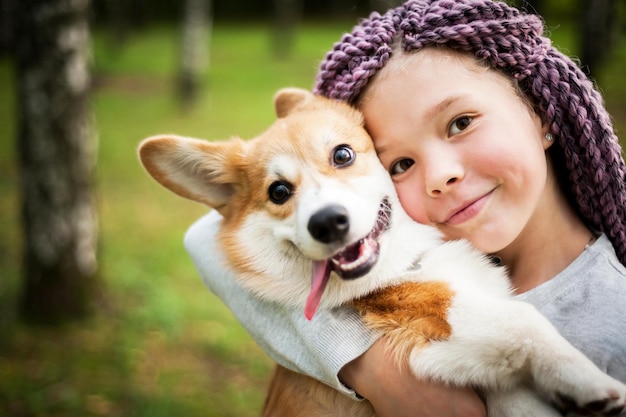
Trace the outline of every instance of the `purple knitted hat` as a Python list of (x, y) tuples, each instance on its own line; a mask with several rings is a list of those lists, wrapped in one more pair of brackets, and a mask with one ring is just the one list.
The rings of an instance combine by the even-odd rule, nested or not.
[(529, 98), (538, 114), (548, 125), (557, 145), (550, 148), (551, 157), (557, 169), (563, 176), (560, 180), (572, 204), (590, 227), (605, 232), (611, 241), (621, 262), (626, 265), (626, 169), (619, 144), (601, 97), (592, 84), (572, 60), (551, 46), (549, 39), (543, 36), (543, 23), (536, 15), (526, 14), (504, 3), (485, 0), (409, 0), (405, 4), (382, 15), (373, 13), (342, 38), (325, 57), (317, 77), (315, 93), (355, 104), (370, 80), (388, 62), (396, 42), (407, 52), (416, 51), (428, 46), (442, 45), (459, 52), (468, 53), (485, 62), (491, 67), (517, 79), (520, 89)]

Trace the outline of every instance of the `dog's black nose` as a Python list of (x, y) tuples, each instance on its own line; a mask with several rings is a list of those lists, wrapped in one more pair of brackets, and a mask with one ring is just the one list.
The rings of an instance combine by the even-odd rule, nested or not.
[(323, 243), (329, 243), (342, 240), (348, 232), (350, 225), (348, 212), (343, 206), (337, 205), (332, 205), (324, 208), (315, 213), (309, 220), (308, 225), (308, 229), (314, 239)]

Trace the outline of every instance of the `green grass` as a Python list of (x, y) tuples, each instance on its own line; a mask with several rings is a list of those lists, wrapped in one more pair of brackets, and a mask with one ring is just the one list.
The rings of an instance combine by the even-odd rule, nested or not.
[[(15, 159), (15, 129), (14, 72), (10, 61), (0, 59), (0, 273), (0, 415), (9, 417), (42, 416), (126, 416), (151, 417), (168, 416), (241, 417), (258, 415), (272, 363), (251, 340), (223, 304), (204, 287), (183, 248), (182, 235), (188, 226), (207, 211), (203, 206), (178, 198), (159, 186), (142, 171), (134, 152), (139, 141), (146, 136), (168, 132), (211, 139), (223, 139), (237, 134), (247, 139), (262, 131), (273, 120), (272, 95), (282, 86), (311, 87), (318, 62), (326, 50), (350, 27), (350, 23), (331, 26), (305, 25), (297, 35), (293, 57), (282, 61), (272, 58), (269, 29), (259, 25), (217, 25), (212, 36), (210, 69), (203, 81), (203, 92), (196, 107), (184, 113), (174, 99), (174, 79), (178, 33), (170, 27), (151, 27), (129, 38), (125, 44), (113, 48), (106, 33), (98, 33), (94, 42), (94, 65), (97, 87), (94, 93), (93, 107), (100, 144), (97, 186), (101, 231), (100, 268), (104, 294), (101, 308), (93, 318), (55, 329), (30, 328), (14, 322), (14, 303), (19, 281), (20, 247), (18, 181)], [(599, 81), (608, 87), (607, 101), (618, 126), (624, 126), (626, 83), (620, 73), (626, 62), (626, 48), (621, 46), (614, 61), (604, 72)], [(557, 45), (574, 49), (567, 25), (553, 29)]]

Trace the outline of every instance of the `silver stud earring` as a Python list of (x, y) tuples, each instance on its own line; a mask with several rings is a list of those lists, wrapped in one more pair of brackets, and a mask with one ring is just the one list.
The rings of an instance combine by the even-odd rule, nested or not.
[(552, 142), (554, 139), (552, 134), (551, 133), (547, 133), (545, 136), (545, 140), (549, 142)]

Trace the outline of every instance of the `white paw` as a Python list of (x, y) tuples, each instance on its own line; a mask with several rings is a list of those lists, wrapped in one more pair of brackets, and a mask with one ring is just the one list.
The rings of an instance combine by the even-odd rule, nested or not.
[(597, 395), (593, 396), (587, 395), (583, 397), (574, 398), (561, 392), (557, 392), (554, 399), (559, 408), (573, 412), (580, 415), (597, 416), (616, 416), (621, 414), (626, 408), (626, 388), (623, 386), (607, 387), (601, 390)]
[(560, 384), (551, 395), (552, 401), (561, 409), (573, 412), (580, 415), (597, 416), (616, 416), (621, 414), (626, 408), (626, 385), (602, 373), (598, 370), (594, 369), (595, 372), (589, 372), (585, 381), (576, 385)]

